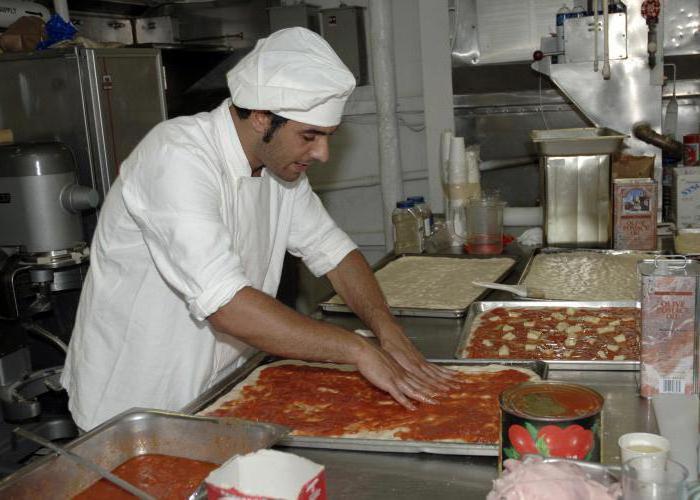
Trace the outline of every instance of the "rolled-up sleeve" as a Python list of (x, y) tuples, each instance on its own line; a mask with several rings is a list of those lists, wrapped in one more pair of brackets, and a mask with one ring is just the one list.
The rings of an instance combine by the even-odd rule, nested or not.
[(143, 153), (135, 158), (137, 165), (123, 176), (123, 199), (127, 210), (138, 226), (158, 271), (166, 282), (184, 298), (192, 315), (198, 320), (203, 320), (233, 298), (240, 289), (251, 285), (233, 245), (233, 236), (221, 214), (225, 179), (204, 153), (191, 145), (168, 143), (142, 149)]
[(324, 208), (320, 199), (312, 190), (307, 178), (303, 177), (299, 182), (298, 191), (295, 197), (288, 250), (292, 254), (301, 258), (310, 271), (316, 276), (324, 275), (335, 268), (349, 252), (357, 248), (354, 242), (335, 223)]

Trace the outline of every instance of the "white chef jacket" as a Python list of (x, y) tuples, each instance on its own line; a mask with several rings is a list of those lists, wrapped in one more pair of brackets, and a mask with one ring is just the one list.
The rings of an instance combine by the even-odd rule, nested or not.
[(86, 430), (131, 407), (147, 407), (177, 411), (246, 360), (255, 350), (231, 336), (215, 332), (205, 319), (232, 299), (240, 289), (249, 285), (274, 297), (278, 288), (285, 250), (302, 259), (314, 275), (320, 276), (332, 270), (356, 246), (332, 221), (304, 176), (292, 183), (285, 182), (263, 170), (262, 177), (251, 177), (251, 169), (237, 135), (227, 101), (211, 112), (178, 118), (156, 125), (122, 164), (120, 174), (105, 199), (91, 247), (91, 264), (85, 281), (61, 382), (68, 392), (70, 412), (79, 427)]

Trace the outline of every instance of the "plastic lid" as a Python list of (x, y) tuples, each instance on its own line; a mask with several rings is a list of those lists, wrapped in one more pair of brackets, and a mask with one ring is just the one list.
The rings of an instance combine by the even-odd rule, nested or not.
[(407, 201), (400, 201), (396, 203), (396, 208), (401, 208), (406, 209), (404, 208), (409, 208), (414, 205), (408, 203)]
[(407, 198), (408, 201), (412, 201), (416, 203), (424, 203), (425, 201), (425, 200), (424, 196), (411, 196)]
[(415, 207), (416, 203), (414, 200), (408, 199), (405, 202), (408, 208), (410, 208)]

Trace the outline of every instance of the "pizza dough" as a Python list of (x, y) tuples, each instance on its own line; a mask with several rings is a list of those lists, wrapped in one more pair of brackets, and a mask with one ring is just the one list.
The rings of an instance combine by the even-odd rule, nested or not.
[[(498, 394), (506, 387), (529, 380), (539, 380), (539, 375), (528, 369), (495, 365), (473, 366), (454, 365), (449, 367), (466, 375), (459, 389), (440, 396), (438, 405), (417, 404), (417, 410), (413, 412), (404, 409), (386, 393), (372, 386), (352, 366), (294, 361), (281, 361), (259, 367), (241, 383), (199, 414), (207, 416), (231, 416), (276, 423), (293, 427), (292, 435), (305, 436), (382, 439), (389, 440), (434, 441), (491, 444), (498, 442)], [(308, 379), (309, 373), (285, 374), (274, 382), (271, 394), (260, 382), (263, 371), (276, 367), (321, 368)], [(349, 390), (345, 391), (333, 382), (330, 373), (346, 373)], [(307, 384), (299, 397), (301, 379), (305, 377), (313, 383)], [(423, 433), (422, 437), (415, 437), (416, 427)], [(335, 394), (335, 399), (324, 398), (324, 394)], [(296, 429), (293, 422), (304, 421)], [(256, 417), (256, 407), (260, 412), (261, 418)]]
[[(474, 258), (427, 257), (405, 256), (391, 262), (375, 273), (377, 279), (390, 307), (399, 308), (441, 309), (456, 310), (465, 309), (484, 292), (484, 288), (473, 285), (471, 281), (480, 281), (495, 282), (516, 263), (513, 259), (504, 257), (479, 259)], [(343, 304), (343, 299), (336, 295), (328, 302), (336, 304)]]
[(640, 300), (640, 282), (637, 272), (637, 264), (640, 260), (653, 258), (653, 255), (641, 254), (611, 254), (581, 251), (577, 252), (542, 253), (535, 256), (523, 284), (530, 288), (542, 291), (547, 299), (608, 301), (617, 300)]

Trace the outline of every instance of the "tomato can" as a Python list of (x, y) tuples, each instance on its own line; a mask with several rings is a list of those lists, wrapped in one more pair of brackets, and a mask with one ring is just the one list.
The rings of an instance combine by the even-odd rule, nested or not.
[(510, 388), (501, 393), (499, 400), (501, 411), (501, 440), (499, 450), (499, 471), (504, 460), (510, 458), (519, 459), (528, 454), (536, 454), (546, 457), (555, 457), (594, 462), (601, 462), (601, 419), (604, 397), (596, 391), (581, 385), (555, 381), (542, 381), (540, 382), (526, 382)]
[(684, 150), (683, 151), (683, 164), (686, 166), (700, 166), (700, 134), (689, 134), (684, 136), (683, 141)]

